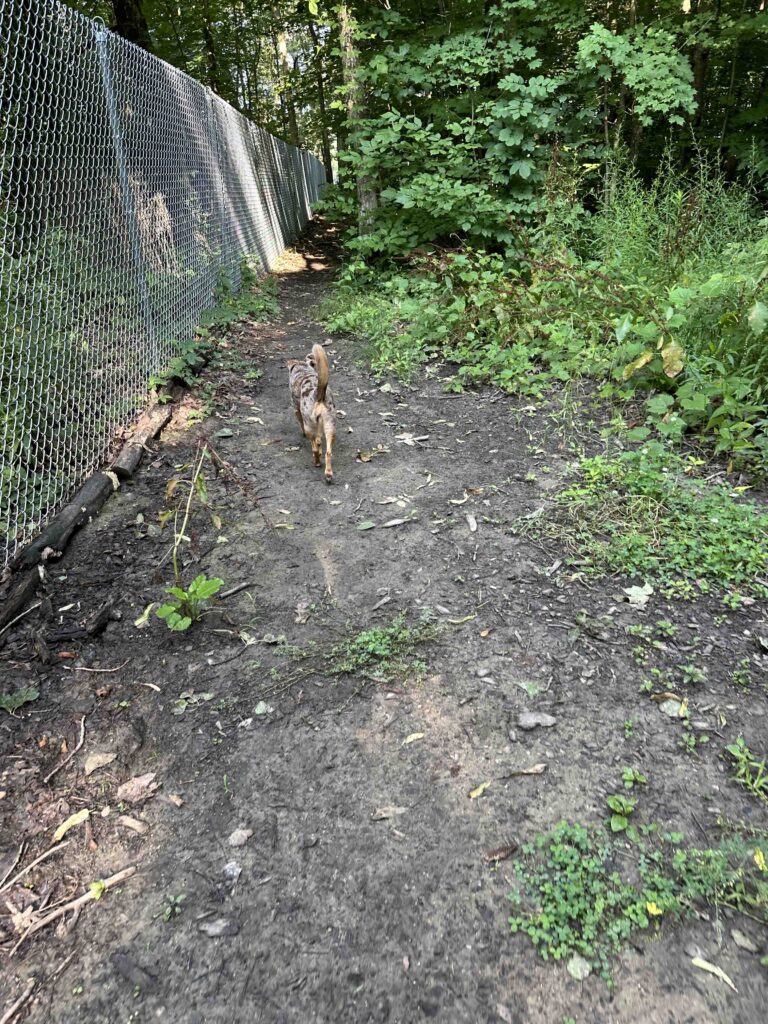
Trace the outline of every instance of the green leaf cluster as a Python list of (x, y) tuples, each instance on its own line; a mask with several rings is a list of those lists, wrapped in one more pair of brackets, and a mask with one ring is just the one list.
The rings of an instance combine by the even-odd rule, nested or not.
[(184, 631), (200, 618), (211, 599), (223, 586), (224, 581), (219, 578), (208, 578), (203, 574), (199, 574), (186, 589), (180, 586), (167, 587), (165, 591), (176, 600), (162, 604), (156, 611), (156, 615), (165, 622), (171, 631)]
[(643, 827), (631, 846), (600, 829), (564, 822), (525, 845), (514, 869), (518, 887), (509, 897), (519, 910), (508, 919), (512, 931), (527, 934), (544, 959), (564, 960), (578, 953), (611, 984), (611, 962), (631, 936), (684, 916), (694, 904), (737, 907), (765, 919), (768, 912), (768, 877), (760, 866), (762, 854), (738, 837), (726, 839), (713, 849), (684, 849), (679, 835), (659, 835), (655, 825)]
[(768, 515), (753, 503), (737, 499), (729, 485), (696, 477), (694, 464), (655, 442), (612, 458), (601, 455), (581, 460), (577, 481), (555, 495), (552, 511), (529, 528), (540, 536), (557, 537), (569, 547), (583, 572), (615, 572), (661, 583), (665, 594), (687, 597), (714, 591), (765, 596), (768, 567)]

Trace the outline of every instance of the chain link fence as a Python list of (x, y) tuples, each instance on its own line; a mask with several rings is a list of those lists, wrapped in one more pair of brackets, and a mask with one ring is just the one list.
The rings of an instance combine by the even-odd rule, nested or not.
[(131, 422), (146, 403), (149, 379), (163, 370), (225, 286), (237, 290), (244, 257), (256, 258), (265, 273), (306, 223), (324, 182), (323, 165), (312, 155), (271, 136), (191, 78), (54, 0), (0, 0), (0, 515), (0, 566), (8, 563), (79, 483), (105, 460), (118, 430)]

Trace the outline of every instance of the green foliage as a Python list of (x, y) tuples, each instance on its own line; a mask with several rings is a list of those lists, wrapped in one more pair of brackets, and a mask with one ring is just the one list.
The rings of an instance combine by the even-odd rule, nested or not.
[(575, 377), (593, 376), (604, 381), (603, 396), (645, 398), (645, 424), (633, 428), (629, 438), (640, 441), (655, 435), (675, 441), (688, 431), (711, 436), (714, 450), (732, 455), (768, 471), (768, 235), (749, 188), (727, 183), (711, 164), (701, 157), (687, 177), (667, 159), (649, 187), (619, 159), (609, 168), (596, 215), (575, 217), (574, 172), (564, 166), (551, 173), (547, 187), (548, 208), (516, 258), (471, 249), (423, 251), (409, 261), (410, 272), (381, 268), (376, 275), (358, 259), (350, 262), (326, 311), (327, 326), (365, 338), (373, 369), (409, 378), (420, 363), (437, 358), (457, 366), (450, 389), (486, 382), (533, 398)]
[(425, 613), (413, 626), (407, 625), (405, 613), (399, 613), (388, 626), (370, 628), (334, 646), (328, 657), (330, 674), (371, 674), (378, 678), (387, 679), (408, 673), (421, 672), (424, 667), (422, 663), (414, 660), (412, 654), (419, 645), (435, 638), (438, 632), (437, 626), (429, 614)]
[(35, 701), (39, 696), (39, 691), (33, 687), (27, 687), (8, 693), (4, 693), (0, 694), (0, 709), (12, 714), (25, 704)]
[(155, 614), (165, 622), (171, 631), (185, 631), (202, 616), (212, 597), (222, 588), (224, 580), (217, 578), (208, 578), (203, 574), (199, 574), (186, 589), (180, 586), (167, 587), (166, 591), (176, 600), (160, 605)]
[(216, 305), (201, 314), (197, 332), (204, 334), (216, 328), (226, 328), (232, 323), (247, 319), (261, 320), (278, 315), (277, 282), (274, 276), (260, 276), (260, 264), (246, 257), (242, 262), (240, 273), (240, 286), (238, 291), (234, 293), (228, 282), (221, 280), (219, 287)]
[(751, 670), (751, 663), (749, 658), (743, 658), (738, 663), (731, 674), (731, 680), (737, 685), (741, 687), (747, 688), (752, 684), (753, 680)]
[(735, 774), (731, 777), (745, 788), (751, 794), (760, 800), (768, 803), (768, 770), (765, 759), (760, 760), (749, 748), (742, 737), (738, 737), (734, 743), (727, 746), (726, 750), (731, 756), (734, 762)]
[[(427, 6), (406, 1), (396, 9), (371, 13), (359, 34), (358, 82), (366, 97), (365, 117), (349, 120), (348, 149), (340, 154), (341, 187), (349, 220), (357, 221), (355, 188), (362, 180), (377, 197), (367, 231), (350, 230), (348, 248), (362, 255), (401, 256), (422, 245), (462, 242), (511, 255), (519, 251), (522, 225), (547, 217), (551, 199), (546, 178), (559, 163), (573, 161), (586, 173), (581, 196), (599, 186), (594, 173), (624, 149), (645, 180), (652, 178), (670, 145), (676, 158), (689, 159), (695, 130), (697, 147), (721, 161), (724, 147), (732, 152), (732, 161), (764, 175), (768, 170), (767, 149), (760, 128), (766, 117), (760, 69), (768, 55), (759, 16), (728, 0), (719, 6), (717, 20), (705, 9), (690, 11), (670, 3), (639, 9), (634, 5), (604, 6), (561, 0), (545, 5), (526, 0), (499, 0), (492, 4), (450, 2)], [(748, 108), (741, 114), (735, 110), (737, 94)]]
[(632, 789), (636, 783), (644, 785), (647, 783), (647, 777), (641, 772), (631, 767), (625, 767), (622, 772), (622, 777), (625, 790), (626, 789)]
[[(768, 880), (762, 855), (737, 837), (724, 840), (716, 849), (680, 849), (680, 835), (658, 836), (655, 826), (646, 826), (630, 848), (601, 829), (561, 822), (550, 832), (523, 846), (523, 858), (514, 865), (518, 888), (509, 897), (521, 909), (508, 919), (512, 931), (527, 934), (545, 959), (563, 960), (579, 953), (610, 983), (611, 960), (635, 932), (647, 931), (664, 919), (683, 917), (694, 902), (737, 907), (766, 917), (768, 913)], [(628, 868), (628, 855), (635, 850), (635, 864)], [(617, 865), (632, 873), (631, 878), (621, 873)]]
[(164, 922), (168, 923), (182, 912), (186, 894), (171, 895), (170, 894), (165, 897), (161, 911), (155, 916), (160, 918)]
[(160, 390), (173, 381), (177, 381), (188, 387), (194, 386), (201, 367), (208, 357), (212, 349), (211, 343), (199, 336), (177, 345), (177, 353), (169, 362), (165, 370), (151, 377), (148, 386), (150, 390)]
[(610, 825), (612, 833), (627, 830), (629, 823), (629, 818), (634, 811), (638, 802), (637, 798), (629, 797), (623, 794), (614, 794), (607, 797), (606, 802), (608, 807), (611, 811)]
[(592, 71), (600, 86), (613, 83), (631, 91), (634, 101), (633, 113), (639, 125), (646, 127), (652, 125), (655, 116), (665, 115), (670, 124), (684, 125), (684, 114), (691, 114), (695, 108), (692, 71), (687, 59), (678, 51), (674, 35), (665, 29), (652, 27), (631, 27), (624, 35), (599, 24), (593, 24), (586, 35), (578, 42), (578, 62), (580, 67)]
[[(750, 502), (736, 501), (730, 487), (695, 477), (691, 462), (655, 443), (611, 458), (600, 456), (584, 459), (579, 466), (579, 481), (555, 495), (555, 506), (549, 514), (522, 524), (522, 530), (559, 539), (573, 551), (583, 572), (617, 572), (659, 582), (667, 595), (683, 597), (720, 590), (765, 596), (768, 555), (768, 515)], [(698, 679), (700, 670), (688, 674), (691, 682)]]

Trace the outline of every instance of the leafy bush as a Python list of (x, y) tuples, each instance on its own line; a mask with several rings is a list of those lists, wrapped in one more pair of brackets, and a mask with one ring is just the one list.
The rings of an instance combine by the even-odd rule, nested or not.
[(521, 523), (521, 530), (558, 539), (571, 549), (580, 567), (587, 572), (616, 572), (660, 582), (668, 593), (683, 597), (719, 590), (764, 596), (768, 595), (768, 515), (750, 502), (735, 500), (731, 487), (695, 477), (695, 464), (664, 448), (658, 442), (613, 458), (598, 456), (581, 460), (578, 482), (555, 495), (555, 505), (547, 515)]
[(645, 422), (631, 437), (641, 441), (654, 434), (675, 440), (688, 430), (713, 437), (715, 449), (768, 469), (768, 221), (759, 217), (749, 188), (728, 184), (703, 161), (686, 180), (668, 161), (649, 188), (619, 162), (608, 176), (598, 212), (591, 217), (573, 207), (577, 185), (565, 164), (552, 170), (547, 211), (536, 230), (519, 239), (523, 253), (513, 258), (480, 250), (431, 248), (411, 257), (406, 269), (372, 269), (357, 259), (350, 264), (326, 310), (327, 327), (364, 337), (374, 369), (408, 378), (422, 361), (439, 358), (457, 366), (450, 389), (487, 381), (503, 389), (536, 396), (561, 381), (587, 376), (604, 380), (604, 396), (648, 395)]
[[(753, 849), (740, 838), (726, 839), (716, 849), (686, 849), (679, 847), (680, 835), (655, 836), (655, 826), (647, 826), (630, 849), (600, 829), (562, 822), (550, 832), (525, 845), (515, 867), (518, 888), (509, 897), (521, 909), (508, 919), (512, 931), (527, 934), (545, 959), (563, 960), (578, 954), (610, 981), (611, 960), (634, 933), (645, 931), (669, 917), (682, 918), (696, 902), (737, 907), (765, 918), (768, 913), (768, 880), (762, 848)], [(632, 849), (637, 853), (632, 876), (618, 870), (618, 851), (626, 854)]]

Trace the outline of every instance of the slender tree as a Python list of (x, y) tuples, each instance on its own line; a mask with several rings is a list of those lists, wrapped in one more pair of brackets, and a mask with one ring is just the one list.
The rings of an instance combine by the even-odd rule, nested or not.
[(316, 77), (318, 110), (320, 122), (321, 147), (322, 157), (328, 183), (333, 183), (333, 169), (331, 155), (328, 115), (325, 96), (324, 76), (325, 72), (322, 49), (319, 39), (316, 26), (310, 21), (307, 26), (314, 46), (314, 56), (313, 63)]
[[(356, 42), (357, 22), (347, 0), (342, 0), (337, 8), (338, 16), (338, 27), (343, 83), (345, 98), (349, 140), (355, 147), (363, 116), (363, 106), (362, 91), (358, 73), (359, 59)], [(358, 170), (356, 182), (358, 209), (358, 227), (360, 235), (369, 234), (372, 228), (374, 212), (378, 204), (371, 176)]]

